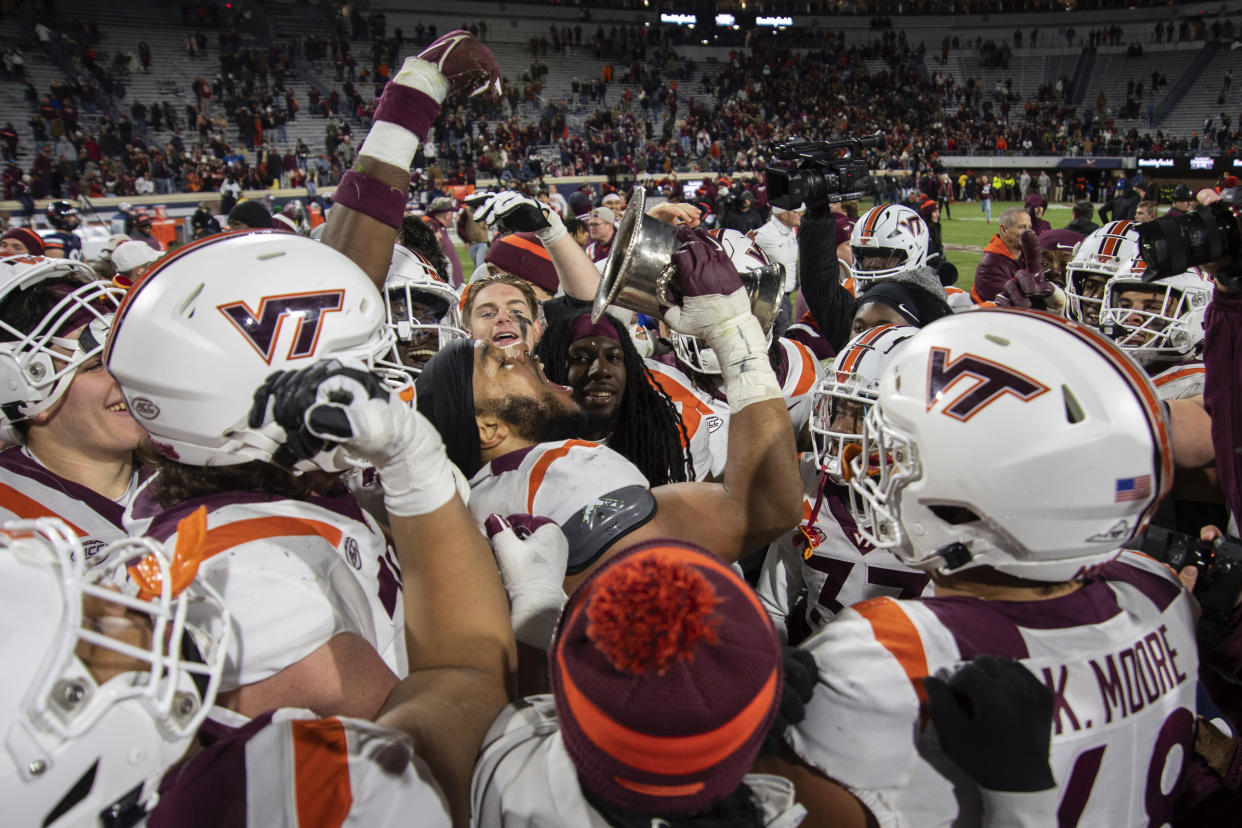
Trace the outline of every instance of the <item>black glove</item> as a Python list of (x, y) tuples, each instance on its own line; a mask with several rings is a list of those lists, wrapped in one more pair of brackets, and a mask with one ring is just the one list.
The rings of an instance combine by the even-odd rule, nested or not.
[(947, 681), (930, 676), (923, 680), (930, 711), (943, 751), (987, 790), (1028, 793), (1050, 789), (1055, 785), (1049, 762), (1054, 697), (1051, 691), (1017, 661), (982, 655), (961, 668)]
[[(248, 425), (254, 429), (261, 429), (270, 418), (285, 431), (285, 441), (272, 456), (273, 463), (290, 469), (300, 460), (310, 460), (337, 443), (317, 435), (334, 435), (343, 440), (354, 435), (348, 418), (341, 408), (322, 404), (323, 400), (318, 398), (320, 385), (331, 377), (347, 377), (361, 386), (371, 399), (387, 399), (389, 390), (378, 377), (367, 371), (349, 367), (334, 359), (328, 359), (299, 370), (275, 372), (255, 391)], [(328, 397), (331, 401), (347, 404), (353, 401), (349, 392), (334, 392)]]
[(774, 755), (780, 751), (786, 729), (791, 725), (801, 722), (805, 716), (805, 706), (811, 699), (819, 674), (814, 658), (808, 651), (794, 647), (783, 647), (784, 682), (779, 708), (759, 753)]
[(542, 205), (536, 200), (513, 191), (505, 191), (491, 196), (476, 209), (473, 215), (475, 221), (494, 226), (500, 220), (508, 230), (524, 232), (535, 232), (548, 229), (551, 225)]

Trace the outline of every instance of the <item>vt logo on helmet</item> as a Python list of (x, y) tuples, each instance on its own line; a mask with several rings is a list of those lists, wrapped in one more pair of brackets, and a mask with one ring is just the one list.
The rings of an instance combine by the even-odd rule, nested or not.
[(876, 281), (889, 278), (900, 273), (928, 265), (930, 235), (924, 220), (916, 211), (903, 205), (883, 204), (869, 210), (855, 223), (851, 232), (850, 245), (854, 260), (850, 270), (855, 281), (855, 294), (860, 295)]
[(237, 328), (270, 366), (282, 324), (287, 320), (294, 326), (294, 336), (286, 359), (306, 358), (314, 355), (323, 317), (326, 312), (341, 310), (345, 292), (339, 290), (316, 293), (305, 293), (265, 297), (260, 301), (258, 311), (253, 311), (244, 301), (222, 305), (218, 308)]
[(955, 359), (950, 357), (949, 349), (934, 347), (930, 353), (927, 405), (929, 410), (944, 397), (951, 387), (963, 377), (968, 377), (974, 382), (955, 399), (943, 408), (943, 414), (965, 422), (1004, 393), (1011, 393), (1026, 402), (1049, 390), (1046, 386), (1002, 364), (970, 354), (963, 354)]

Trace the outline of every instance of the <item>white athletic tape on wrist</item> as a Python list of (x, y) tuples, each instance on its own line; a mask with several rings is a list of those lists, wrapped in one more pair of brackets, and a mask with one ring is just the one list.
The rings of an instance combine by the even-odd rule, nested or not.
[[(417, 58), (408, 58), (381, 98), (377, 116), (358, 154), (408, 171), (421, 140), (420, 136), (401, 124), (388, 120), (383, 116), (417, 116), (418, 108), (434, 106), (436, 110), (448, 91), (448, 81), (435, 65)], [(402, 94), (398, 86), (413, 90), (432, 99), (421, 104), (415, 102), (419, 99), (408, 100), (409, 93)], [(415, 122), (429, 127), (437, 112), (432, 110), (424, 115), (426, 121), (415, 118)], [(385, 96), (387, 96), (390, 112), (385, 112)]]
[(385, 121), (375, 121), (372, 126), (359, 152), (359, 156), (364, 156), (399, 168), (408, 170), (412, 164), (414, 156), (420, 144), (419, 138), (409, 130), (396, 124)]
[(442, 101), (447, 94), (449, 87), (449, 81), (438, 68), (429, 62), (416, 57), (408, 57), (404, 62), (402, 67), (394, 77), (391, 82), (417, 89), (421, 91), (438, 101)]
[(767, 355), (767, 338), (757, 319), (750, 312), (733, 318), (713, 330), (705, 339), (716, 355), (720, 363), (724, 388), (732, 414), (755, 403), (784, 397)]

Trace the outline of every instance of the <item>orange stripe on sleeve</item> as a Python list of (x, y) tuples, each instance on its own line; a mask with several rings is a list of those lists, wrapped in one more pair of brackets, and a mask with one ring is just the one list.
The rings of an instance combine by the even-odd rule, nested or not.
[(1201, 365), (1189, 367), (1180, 369), (1168, 375), (1161, 376), (1153, 379), (1153, 384), (1157, 387), (1161, 387), (1169, 382), (1200, 373), (1205, 373), (1205, 368)]
[(548, 469), (552, 463), (568, 454), (571, 449), (578, 446), (587, 447), (599, 445), (589, 441), (575, 439), (567, 441), (557, 448), (549, 450), (541, 456), (532, 469), (528, 485), (527, 512), (533, 514), (533, 502), (539, 487), (546, 475)]
[(890, 652), (901, 666), (909, 679), (921, 704), (926, 704), (927, 699), (922, 680), (928, 675), (927, 662), (920, 636), (917, 629), (909, 618), (891, 598), (881, 597), (862, 602), (851, 607), (870, 623), (876, 640)]
[(47, 517), (62, 519), (79, 537), (89, 534), (47, 507), (16, 489), (6, 484), (0, 483), (0, 507), (9, 510), (22, 519), (31, 519)]
[(815, 384), (817, 376), (815, 367), (816, 361), (814, 356), (804, 344), (794, 341), (795, 351), (801, 358), (798, 380), (791, 396), (800, 396), (809, 392)]
[(348, 816), (353, 802), (349, 775), (347, 737), (340, 722), (333, 718), (292, 722), (297, 819), (299, 828), (339, 828)]
[[(695, 434), (703, 417), (711, 415), (712, 411), (702, 400), (677, 381), (654, 370), (649, 370), (648, 374), (652, 383), (664, 391), (674, 403), (680, 405), (680, 414), (686, 429), (686, 437)], [(683, 438), (683, 449), (686, 442)]]
[(290, 517), (262, 517), (237, 521), (209, 530), (205, 536), (203, 560), (244, 543), (276, 537), (319, 535), (335, 548), (342, 538), (341, 530), (326, 522)]

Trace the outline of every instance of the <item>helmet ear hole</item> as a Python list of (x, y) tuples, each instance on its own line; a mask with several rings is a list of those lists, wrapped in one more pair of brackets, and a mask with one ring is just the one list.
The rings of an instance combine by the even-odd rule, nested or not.
[(933, 514), (950, 525), (956, 526), (974, 522), (981, 520), (980, 516), (970, 509), (958, 504), (942, 504), (940, 505), (931, 505), (927, 507)]
[(1067, 421), (1071, 424), (1079, 423), (1085, 419), (1085, 414), (1081, 405), (1070, 389), (1066, 386), (1062, 385), (1062, 393)]

